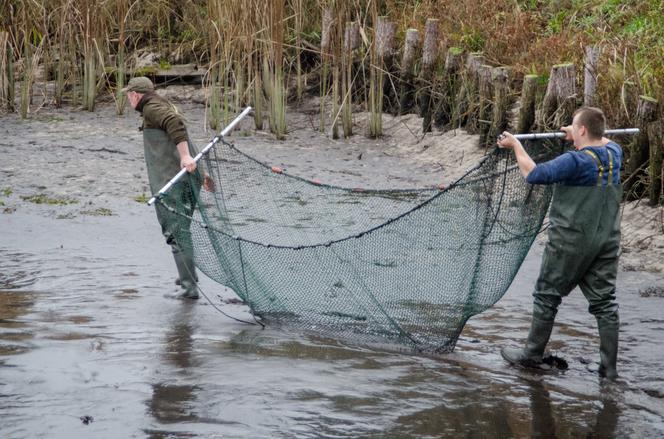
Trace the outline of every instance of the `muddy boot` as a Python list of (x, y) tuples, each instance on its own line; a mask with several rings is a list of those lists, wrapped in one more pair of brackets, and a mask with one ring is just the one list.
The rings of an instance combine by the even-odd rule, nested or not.
[(525, 348), (521, 349), (513, 348), (502, 348), (501, 353), (502, 357), (512, 365), (527, 367), (537, 367), (541, 364), (545, 348), (551, 334), (554, 322), (553, 320), (543, 320), (533, 317), (529, 334), (527, 340)]
[(177, 249), (173, 254), (178, 272), (180, 284), (179, 284), (185, 291), (178, 297), (189, 299), (198, 299), (199, 297), (197, 286), (197, 277), (195, 271), (195, 266), (192, 259), (183, 252)]
[(600, 338), (600, 363), (598, 371), (601, 376), (614, 381), (618, 376), (616, 365), (617, 361), (618, 342), (619, 334), (619, 327), (614, 323), (604, 323), (600, 320), (598, 320), (598, 326)]

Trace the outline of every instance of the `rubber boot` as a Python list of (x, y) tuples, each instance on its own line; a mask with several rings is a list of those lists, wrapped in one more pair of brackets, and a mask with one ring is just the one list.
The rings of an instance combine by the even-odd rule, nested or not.
[(618, 376), (616, 365), (617, 361), (617, 357), (619, 333), (619, 326), (612, 322), (608, 323), (603, 323), (602, 320), (598, 320), (598, 326), (600, 338), (600, 363), (598, 371), (601, 377), (605, 377), (611, 380), (615, 380)]
[(552, 331), (554, 320), (543, 320), (533, 317), (529, 334), (527, 340), (525, 348), (521, 349), (515, 348), (502, 348), (501, 353), (502, 357), (511, 364), (524, 367), (536, 367), (541, 364), (544, 352)]
[[(178, 277), (177, 277), (174, 282), (176, 286), (181, 286), (181, 279)], [(196, 272), (194, 272), (194, 278), (197, 283), (199, 279)]]
[(195, 271), (195, 266), (192, 259), (181, 250), (175, 250), (173, 253), (174, 258), (178, 272), (181, 287), (185, 290), (179, 297), (189, 299), (198, 299), (199, 297), (197, 286), (197, 277)]

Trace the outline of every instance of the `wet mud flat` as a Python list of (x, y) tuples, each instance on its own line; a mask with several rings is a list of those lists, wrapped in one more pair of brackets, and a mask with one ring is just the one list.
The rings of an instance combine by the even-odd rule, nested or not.
[[(137, 116), (131, 111), (118, 118), (110, 106), (94, 112), (41, 111), (25, 122), (8, 115), (1, 120), (0, 224), (0, 437), (18, 438), (137, 437), (163, 438), (220, 437), (429, 437), (664, 437), (664, 354), (661, 349), (664, 321), (663, 274), (638, 271), (620, 272), (618, 290), (621, 316), (620, 383), (606, 385), (584, 364), (598, 360), (597, 328), (580, 291), (574, 291), (561, 307), (549, 348), (569, 362), (569, 370), (539, 373), (508, 368), (499, 355), (502, 345), (518, 346), (526, 336), (530, 320), (531, 292), (539, 267), (541, 247), (535, 244), (507, 294), (494, 308), (469, 320), (454, 353), (437, 358), (374, 350), (270, 327), (263, 329), (227, 319), (204, 300), (189, 304), (163, 297), (175, 291), (173, 262), (151, 209), (141, 202), (148, 190)], [(250, 132), (248, 123), (234, 138), (238, 148), (294, 174), (353, 187), (419, 187), (439, 183), (448, 165), (417, 159), (416, 153), (374, 141), (332, 142), (314, 131), (305, 113), (294, 124), (290, 142), (273, 142), (267, 134)], [(201, 289), (230, 316), (252, 321), (245, 306), (233, 303), (234, 293), (202, 276)], [(202, 129), (204, 116), (201, 106), (184, 106), (194, 138), (203, 145), (211, 134)]]

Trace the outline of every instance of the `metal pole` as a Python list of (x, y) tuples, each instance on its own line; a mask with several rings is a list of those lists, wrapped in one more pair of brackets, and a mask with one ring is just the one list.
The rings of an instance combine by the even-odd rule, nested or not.
[[(541, 133), (521, 134), (517, 134), (513, 136), (519, 140), (532, 140), (550, 138), (564, 138), (566, 135), (566, 133), (562, 132)], [(619, 129), (605, 130), (604, 135), (608, 136), (615, 135), (630, 135), (639, 133), (639, 128), (627, 128), (625, 129)]]
[[(220, 134), (213, 138), (211, 142), (206, 145), (193, 159), (196, 163), (212, 148), (217, 144), (219, 140), (225, 136), (250, 112), (252, 108), (249, 106), (244, 109), (241, 114), (236, 117), (231, 123), (222, 130)], [(161, 197), (165, 194), (188, 172), (183, 168), (165, 185), (160, 189), (157, 195), (152, 197), (147, 203), (149, 205), (153, 205), (156, 199)]]

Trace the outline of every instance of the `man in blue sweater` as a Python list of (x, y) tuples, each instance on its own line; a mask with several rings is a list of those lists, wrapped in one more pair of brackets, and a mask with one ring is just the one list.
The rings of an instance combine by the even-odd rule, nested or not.
[(605, 117), (600, 109), (585, 106), (575, 112), (572, 125), (561, 128), (566, 134), (566, 139), (574, 142), (575, 149), (545, 163), (535, 164), (522, 145), (514, 136), (505, 131), (498, 141), (499, 147), (513, 149), (521, 173), (529, 184), (555, 184), (549, 216), (549, 239), (544, 251), (540, 272), (535, 288), (532, 324), (524, 349), (503, 348), (501, 354), (510, 364), (525, 366), (541, 363), (545, 348), (551, 333), (558, 307), (565, 296), (578, 285), (589, 303), (589, 312), (596, 317), (600, 338), (600, 375), (612, 379), (618, 378), (616, 367), (619, 323), (618, 306), (615, 301), (616, 279), (620, 249), (620, 203), (622, 196), (620, 171), (623, 154), (620, 146), (604, 137)]

